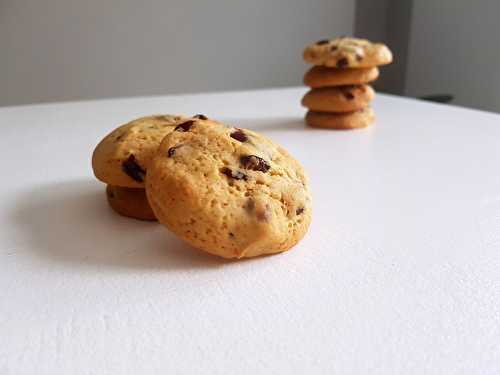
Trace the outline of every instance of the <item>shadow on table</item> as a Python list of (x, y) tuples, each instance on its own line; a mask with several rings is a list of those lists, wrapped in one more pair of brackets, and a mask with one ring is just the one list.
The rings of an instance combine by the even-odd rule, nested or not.
[(91, 180), (75, 180), (53, 184), (43, 185), (25, 194), (17, 201), (13, 214), (16, 221), (23, 232), (23, 236), (30, 241), (29, 247), (37, 256), (47, 258), (52, 261), (65, 262), (81, 266), (158, 269), (160, 271), (219, 267), (233, 262), (214, 257), (193, 249), (170, 233), (162, 226), (154, 222), (144, 222), (119, 216), (108, 207), (104, 191), (104, 185)]

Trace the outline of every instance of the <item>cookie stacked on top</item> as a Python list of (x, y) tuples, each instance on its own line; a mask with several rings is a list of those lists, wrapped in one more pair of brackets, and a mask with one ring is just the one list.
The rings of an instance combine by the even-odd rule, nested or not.
[(374, 114), (369, 103), (374, 99), (375, 93), (372, 87), (368, 84), (378, 78), (379, 74), (378, 66), (392, 62), (392, 53), (385, 44), (373, 43), (367, 40), (347, 37), (342, 37), (329, 40), (322, 40), (306, 47), (303, 54), (305, 62), (315, 65), (304, 75), (304, 83), (312, 89), (302, 98), (302, 105), (308, 109), (305, 120), (309, 126), (321, 128), (342, 129), (365, 128), (374, 121)]
[(256, 132), (227, 125), (200, 115), (189, 117), (170, 115), (155, 115), (141, 118), (119, 127), (106, 136), (93, 151), (92, 164), (95, 176), (107, 184), (107, 197), (109, 205), (119, 214), (137, 219), (158, 221), (180, 238), (199, 249), (226, 258), (243, 258), (286, 251), (300, 241), (307, 231), (311, 220), (311, 198), (307, 180), (303, 168), (285, 149)]

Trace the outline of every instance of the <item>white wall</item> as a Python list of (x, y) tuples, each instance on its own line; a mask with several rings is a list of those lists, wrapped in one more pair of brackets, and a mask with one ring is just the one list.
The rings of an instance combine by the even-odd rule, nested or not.
[(437, 93), (450, 93), (456, 96), (453, 103), (482, 109), (500, 112), (500, 0), (480, 0), (476, 1), (462, 0), (416, 0), (413, 5), (406, 83), (406, 93), (415, 96)]
[(347, 0), (171, 0), (167, 1), (155, 0), (0, 0), (0, 105), (119, 96), (141, 95), (293, 85), (300, 84), (305, 67), (301, 60), (302, 49), (306, 43), (337, 34), (352, 34), (355, 1)]

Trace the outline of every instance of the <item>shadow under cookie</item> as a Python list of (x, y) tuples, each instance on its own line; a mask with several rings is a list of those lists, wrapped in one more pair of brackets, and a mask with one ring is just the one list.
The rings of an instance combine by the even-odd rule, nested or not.
[(134, 220), (118, 216), (108, 207), (102, 184), (89, 180), (71, 180), (62, 182), (43, 185), (23, 194), (21, 199), (17, 201), (11, 213), (22, 232), (22, 236), (29, 241), (29, 248), (35, 256), (49, 262), (65, 263), (73, 267), (98, 268), (107, 267), (157, 270), (162, 272), (224, 266), (224, 261), (197, 251), (178, 239), (156, 223)]

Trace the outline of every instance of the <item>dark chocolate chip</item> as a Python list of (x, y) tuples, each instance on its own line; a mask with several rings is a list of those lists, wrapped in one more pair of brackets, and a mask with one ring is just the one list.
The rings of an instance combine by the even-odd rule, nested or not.
[(240, 171), (233, 171), (229, 168), (225, 167), (220, 171), (228, 177), (237, 180), (247, 180), (247, 175)]
[(175, 131), (180, 130), (187, 132), (191, 127), (194, 123), (194, 121), (193, 120), (189, 120), (187, 121), (182, 123), (176, 126)]
[(250, 198), (249, 198), (246, 203), (245, 206), (246, 211), (250, 213), (253, 212), (253, 211), (255, 207), (255, 203), (254, 199)]
[(348, 59), (344, 57), (344, 58), (339, 59), (336, 64), (337, 68), (344, 68), (349, 65)]
[(235, 131), (230, 134), (231, 137), (241, 142), (245, 142), (249, 139), (248, 138), (244, 132), (240, 129), (237, 128)]
[(332, 52), (337, 50), (338, 48), (338, 47), (334, 45), (335, 46), (331, 46), (330, 48), (330, 52), (331, 50)]
[(270, 166), (268, 162), (267, 162), (263, 159), (257, 156), (253, 155), (248, 155), (246, 156), (241, 156), (240, 158), (240, 162), (245, 169), (253, 170), (256, 171), (267, 172), (270, 168)]
[(235, 235), (231, 232), (229, 232), (229, 236), (233, 238), (234, 238)]
[(172, 147), (168, 149), (168, 156), (169, 158), (174, 156), (176, 152), (177, 147)]
[(198, 114), (192, 117), (195, 118), (203, 120), (208, 120), (208, 116), (207, 118), (206, 116), (202, 114)]
[(320, 40), (316, 42), (316, 45), (322, 45), (330, 43), (328, 42), (330, 41), (326, 39), (324, 40)]
[(296, 215), (301, 215), (304, 211), (305, 209), (303, 207), (299, 207), (301, 208), (296, 209)]
[(344, 91), (343, 93), (344, 97), (348, 100), (353, 100), (355, 97), (353, 93), (349, 91)]
[(122, 163), (122, 170), (130, 177), (137, 182), (143, 182), (146, 174), (146, 171), (136, 162), (135, 157), (132, 153), (127, 159), (127, 160)]
[(363, 57), (362, 55), (358, 54), (356, 54), (356, 59), (358, 62), (362, 61)]

